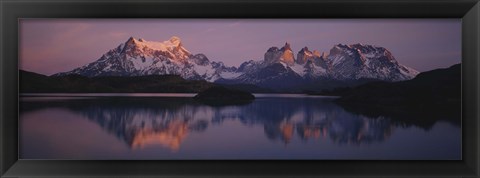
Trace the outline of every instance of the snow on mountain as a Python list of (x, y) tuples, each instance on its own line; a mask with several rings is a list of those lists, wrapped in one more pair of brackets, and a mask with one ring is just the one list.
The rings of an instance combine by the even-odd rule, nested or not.
[(98, 60), (81, 67), (68, 72), (54, 74), (58, 75), (78, 74), (90, 77), (101, 76), (130, 76), (153, 75), (159, 75), (172, 74), (179, 75), (186, 79), (193, 79), (197, 80), (202, 79), (212, 82), (224, 77), (228, 79), (237, 76), (235, 67), (226, 67), (222, 62), (212, 62), (203, 54), (192, 55), (183, 45), (180, 38), (173, 36), (169, 40), (161, 42), (149, 41), (141, 39), (130, 38), (124, 43), (102, 55)]
[(318, 54), (314, 55), (313, 52), (309, 51), (308, 48), (309, 47), (305, 47), (303, 48), (298, 52), (297, 57), (296, 63), (301, 65), (306, 63), (308, 61), (313, 60), (317, 57), (321, 57)]
[(390, 52), (382, 47), (377, 47), (370, 45), (355, 44), (351, 45), (336, 45), (330, 50), (329, 54), (321, 53), (317, 50), (311, 51), (306, 47), (302, 48), (298, 53), (295, 60), (289, 43), (285, 43), (284, 47), (280, 48), (276, 47), (269, 48), (265, 54), (263, 61), (247, 61), (240, 65), (237, 72), (244, 73), (233, 79), (229, 83), (243, 83), (252, 84), (264, 87), (281, 86), (285, 86), (292, 83), (301, 83), (305, 84), (312, 81), (325, 79), (329, 80), (348, 81), (363, 79), (389, 81), (395, 81), (408, 80), (414, 78), (419, 72), (398, 63)]
[(245, 72), (239, 76), (233, 79), (225, 81), (221, 81), (221, 83), (226, 83), (249, 84), (253, 84), (261, 87), (270, 88), (283, 88), (297, 85), (301, 83), (302, 77), (288, 66), (288, 64), (282, 61), (270, 64), (265, 64), (268, 62), (264, 61), (265, 62), (256, 63), (260, 65), (255, 65), (250, 68), (248, 72)]
[(197, 80), (206, 80), (212, 82), (228, 83), (251, 84), (269, 88), (277, 86), (298, 85), (325, 79), (327, 80), (348, 81), (363, 79), (368, 79), (388, 81), (410, 80), (419, 73), (415, 70), (398, 63), (391, 53), (387, 49), (370, 45), (356, 44), (349, 45), (339, 44), (333, 47), (328, 54), (315, 50), (311, 51), (306, 47), (302, 48), (295, 57), (288, 41), (282, 48), (274, 47), (269, 48), (264, 55), (264, 59), (259, 61), (252, 60), (242, 63), (238, 68), (225, 66), (222, 62), (210, 61), (205, 54), (191, 54), (183, 45), (180, 38), (173, 36), (169, 40), (161, 42), (149, 41), (142, 39), (130, 38), (124, 43), (102, 55), (98, 60), (68, 72), (54, 74), (58, 76), (72, 74), (77, 74), (90, 77), (101, 76), (134, 76), (176, 74), (186, 79)]
[(391, 53), (391, 52), (384, 48), (370, 45), (356, 44), (351, 45), (337, 44), (330, 51), (330, 53), (327, 57), (327, 61), (330, 66), (330, 73), (332, 78), (340, 80), (348, 80), (365, 78), (389, 81), (395, 81), (408, 80), (414, 78), (419, 72), (415, 70), (398, 63)]
[(308, 51), (308, 47), (303, 49), (297, 54), (297, 59), (295, 59), (289, 43), (287, 42), (282, 48), (274, 47), (269, 48), (265, 54), (263, 61), (255, 61), (251, 60), (241, 64), (237, 72), (244, 73), (229, 81), (220, 81), (223, 83), (233, 83), (252, 84), (268, 88), (276, 88), (280, 87), (283, 88), (301, 84), (303, 83), (305, 79), (317, 79), (327, 77), (327, 66), (325, 61), (318, 51), (315, 53)]
[(304, 79), (308, 79), (308, 80), (320, 78), (327, 78), (328, 76), (328, 69), (324, 62), (323, 61), (323, 59), (321, 59), (322, 61), (322, 63), (320, 64), (310, 61), (310, 60), (306, 62), (306, 63), (304, 66), (304, 70), (305, 74), (303, 75)]

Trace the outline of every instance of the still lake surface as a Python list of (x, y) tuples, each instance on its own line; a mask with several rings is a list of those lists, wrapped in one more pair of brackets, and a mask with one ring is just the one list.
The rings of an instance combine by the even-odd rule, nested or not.
[(402, 111), (390, 114), (379, 109), (363, 109), (364, 106), (346, 107), (335, 103), (332, 97), (312, 96), (293, 94), (256, 94), (256, 98), (253, 102), (242, 105), (210, 105), (195, 101), (191, 97), (195, 94), (25, 94), (20, 97), (19, 125), (20, 147), (20, 159), (84, 159), (88, 160), (107, 159), (146, 159), (161, 160), (184, 159), (188, 160), (199, 159), (205, 160), (220, 159), (285, 159), (348, 160), (461, 160), (461, 142), (460, 113), (451, 115), (423, 113)]

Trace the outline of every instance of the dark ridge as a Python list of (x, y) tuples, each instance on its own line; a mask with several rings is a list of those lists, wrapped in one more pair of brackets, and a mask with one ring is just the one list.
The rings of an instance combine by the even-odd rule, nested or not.
[(123, 76), (110, 76), (88, 77), (77, 75), (55, 76), (47, 76), (21, 70), (19, 71), (20, 79), (20, 93), (196, 93), (214, 86), (214, 84), (201, 80), (186, 80), (177, 75), (160, 75), (138, 76), (127, 77)]
[(370, 105), (375, 105), (384, 106), (388, 105), (397, 107), (404, 106), (420, 108), (428, 108), (434, 106), (460, 106), (461, 98), (461, 64), (457, 64), (445, 69), (438, 69), (421, 73), (417, 75), (414, 79), (408, 81), (394, 82), (373, 82), (355, 87), (347, 88), (346, 87), (323, 91), (317, 94), (333, 95), (342, 96), (336, 101), (343, 103), (367, 103)]
[(435, 104), (459, 103), (461, 98), (461, 68), (460, 64), (458, 64), (446, 69), (438, 69), (418, 74), (414, 79), (407, 81), (387, 83), (389, 82), (379, 82), (371, 83), (352, 88), (349, 92), (344, 93), (340, 99), (340, 101), (360, 101), (365, 102), (365, 101), (379, 104), (396, 103), (403, 103), (420, 104), (424, 103)]

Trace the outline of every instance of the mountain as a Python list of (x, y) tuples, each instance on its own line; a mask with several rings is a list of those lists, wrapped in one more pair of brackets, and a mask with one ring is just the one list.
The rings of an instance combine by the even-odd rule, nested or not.
[(173, 36), (169, 40), (162, 42), (147, 41), (143, 39), (136, 39), (131, 37), (124, 43), (102, 55), (98, 60), (68, 72), (55, 74), (54, 76), (64, 76), (72, 74), (76, 74), (89, 77), (108, 76), (135, 76), (158, 75), (180, 75), (182, 78), (192, 80), (201, 80), (214, 81), (220, 78), (231, 78), (238, 75), (236, 72), (237, 68), (233, 67), (227, 67), (221, 62), (212, 62), (203, 54), (191, 54), (183, 45), (180, 38)]
[(58, 73), (53, 76), (64, 76), (74, 74), (88, 77), (109, 76), (136, 76), (159, 75), (178, 75), (187, 80), (204, 80), (221, 84), (234, 85), (250, 85), (277, 91), (290, 91), (297, 92), (307, 90), (315, 90), (345, 86), (353, 86), (372, 81), (385, 81), (392, 82), (412, 79), (418, 72), (397, 62), (390, 51), (382, 47), (359, 44), (348, 45), (340, 44), (334, 46), (327, 54), (316, 50), (310, 51), (308, 47), (303, 48), (295, 54), (288, 42), (282, 47), (270, 47), (264, 55), (264, 59), (259, 61), (250, 60), (243, 63), (238, 67), (229, 67), (220, 62), (210, 61), (205, 54), (191, 54), (183, 45), (180, 38), (174, 36), (166, 41), (160, 42), (148, 41), (131, 37), (124, 43), (102, 55), (98, 60), (68, 72)]
[(330, 51), (330, 53), (327, 58), (330, 68), (332, 78), (342, 80), (368, 78), (386, 81), (399, 81), (413, 79), (419, 72), (400, 64), (396, 60), (393, 56), (390, 51), (382, 47), (377, 47), (370, 45), (357, 44), (349, 45), (337, 44)]
[(348, 45), (338, 44), (331, 49), (329, 54), (321, 53), (317, 50), (311, 51), (306, 47), (302, 48), (297, 54), (297, 58), (295, 59), (289, 43), (286, 43), (282, 48), (274, 47), (269, 48), (265, 54), (263, 61), (249, 61), (242, 63), (236, 72), (243, 74), (235, 78), (224, 80), (217, 80), (218, 83), (238, 83), (258, 85), (260, 87), (289, 90), (315, 90), (321, 88), (330, 88), (342, 86), (352, 86), (361, 84), (372, 81), (386, 81), (390, 82), (408, 80), (413, 78), (419, 73), (415, 70), (398, 63), (391, 53), (386, 48), (369, 45), (358, 44)]
[(293, 65), (295, 61), (293, 52), (291, 48), (289, 43), (285, 43), (284, 47), (280, 48), (280, 49), (277, 47), (272, 47), (268, 49), (264, 56), (265, 63), (268, 64), (276, 63), (278, 62), (282, 62), (288, 65)]

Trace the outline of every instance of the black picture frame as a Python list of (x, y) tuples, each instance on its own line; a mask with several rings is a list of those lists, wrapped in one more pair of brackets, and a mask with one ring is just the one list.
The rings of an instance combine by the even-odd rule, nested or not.
[[(1, 21), (0, 42), (0, 106), (1, 122), (0, 143), (1, 177), (67, 177), (86, 176), (90, 177), (119, 176), (198, 177), (241, 177), (245, 176), (266, 177), (274, 176), (293, 177), (383, 177), (387, 176), (404, 177), (480, 177), (479, 136), (480, 66), (480, 4), (478, 0), (313, 0), (288, 1), (274, 0), (239, 0), (235, 1), (221, 0), (203, 0), (199, 1), (189, 0), (126, 1), (90, 0), (40, 0), (36, 1), (26, 0), (0, 0), (0, 17)], [(58, 160), (18, 160), (18, 22), (18, 18), (462, 18), (462, 134), (463, 140), (461, 161), (342, 161), (338, 160), (320, 161), (126, 161), (80, 161)]]

